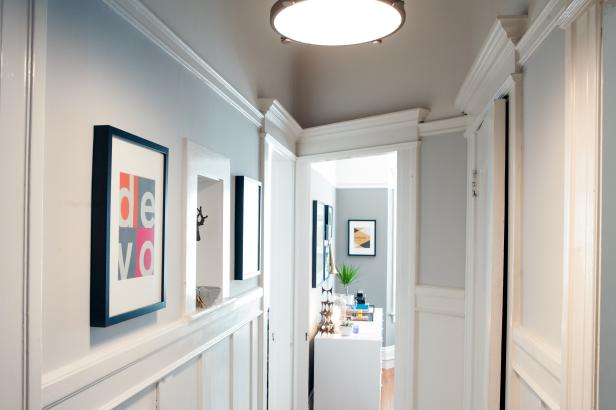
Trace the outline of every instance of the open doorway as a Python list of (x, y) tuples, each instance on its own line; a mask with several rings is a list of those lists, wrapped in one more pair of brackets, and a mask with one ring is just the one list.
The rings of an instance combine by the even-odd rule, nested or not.
[[(308, 355), (306, 359), (308, 371), (307, 389), (309, 393), (309, 406), (314, 409), (345, 408), (370, 408), (393, 409), (394, 391), (396, 320), (396, 270), (397, 152), (362, 153), (340, 158), (311, 161), (307, 171), (311, 209), (310, 249), (311, 269), (311, 282), (308, 290)], [(346, 391), (354, 394), (340, 394)], [(361, 382), (356, 378), (361, 374)], [(331, 317), (326, 314), (330, 309)]]

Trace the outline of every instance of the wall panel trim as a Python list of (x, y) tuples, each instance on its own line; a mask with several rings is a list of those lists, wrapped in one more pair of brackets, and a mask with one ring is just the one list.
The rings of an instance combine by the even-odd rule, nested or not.
[[(42, 401), (45, 408), (52, 407), (78, 394), (99, 384), (117, 374), (142, 363), (152, 356), (175, 345), (200, 331), (220, 330), (207, 339), (201, 341), (199, 346), (176, 361), (181, 362), (177, 367), (231, 334), (238, 328), (261, 315), (260, 305), (263, 292), (260, 287), (243, 294), (211, 312), (205, 312), (197, 320), (179, 319), (146, 335), (137, 335), (132, 340), (115, 343), (107, 349), (96, 352), (82, 359), (56, 370), (43, 374)], [(138, 392), (153, 382), (142, 382), (132, 390)], [(161, 369), (158, 373), (169, 374), (169, 369)]]

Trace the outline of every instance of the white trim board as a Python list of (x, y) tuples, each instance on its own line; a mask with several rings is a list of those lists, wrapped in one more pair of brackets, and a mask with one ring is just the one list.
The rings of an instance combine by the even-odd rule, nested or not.
[(347, 121), (315, 127), (304, 129), (302, 137), (297, 144), (297, 154), (303, 156), (382, 146), (416, 141), (419, 136), (418, 124), (423, 121), (429, 112), (422, 108), (416, 108), (397, 112), (373, 116)]
[(111, 9), (133, 26), (194, 75), (253, 124), (258, 127), (262, 127), (263, 114), (216, 71), (199, 55), (139, 0), (103, 0)]
[[(206, 311), (195, 320), (178, 319), (168, 325), (143, 335), (136, 335), (129, 340), (115, 344), (58, 369), (44, 374), (42, 382), (42, 402), (44, 407), (51, 407), (116, 375), (140, 364), (151, 356), (172, 345), (185, 344), (189, 337), (200, 331), (209, 331), (214, 339), (237, 324), (237, 316), (246, 310), (244, 314), (256, 319), (261, 313), (259, 306), (262, 296), (262, 288), (256, 288), (226, 302), (221, 306)], [(203, 344), (204, 340), (200, 340), (197, 344)]]
[(301, 138), (303, 131), (302, 127), (298, 124), (288, 111), (282, 106), (278, 100), (274, 99), (259, 99), (259, 107), (264, 114), (263, 127), (262, 132), (269, 135), (278, 143), (294, 155), (296, 151), (296, 143)]
[(466, 129), (468, 121), (468, 116), (460, 116), (451, 118), (425, 122), (418, 124), (419, 130), (419, 135), (421, 138), (433, 136), (453, 134), (454, 133), (464, 132)]
[(450, 288), (421, 285), (417, 285), (415, 290), (416, 298), (416, 312), (432, 313), (463, 318), (465, 317), (465, 293), (464, 289)]
[(527, 16), (512, 16), (510, 17), (499, 17), (494, 24), (479, 54), (468, 73), (455, 100), (455, 106), (462, 112), (472, 115), (476, 115), (487, 105), (487, 100), (491, 98), (502, 84), (505, 78), (516, 71), (516, 52), (515, 45), (522, 35), (526, 28)]

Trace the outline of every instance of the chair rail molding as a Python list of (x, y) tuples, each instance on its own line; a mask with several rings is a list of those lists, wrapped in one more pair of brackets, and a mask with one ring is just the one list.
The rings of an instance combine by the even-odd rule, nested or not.
[(139, 0), (103, 0), (111, 9), (133, 26), (180, 64), (193, 74), (255, 126), (261, 127), (264, 116), (259, 110), (217, 72), (198, 54)]
[[(117, 406), (145, 388), (163, 378), (190, 360), (198, 356), (223, 339), (230, 337), (238, 330), (247, 324), (259, 319), (262, 314), (261, 308), (262, 288), (256, 288), (204, 311), (199, 317), (181, 318), (161, 328), (155, 329), (149, 333), (137, 335), (62, 367), (44, 374), (42, 381), (42, 404), (44, 408), (54, 407), (68, 400), (94, 398), (101, 400), (105, 397), (113, 397), (111, 402), (98, 404), (107, 408)], [(97, 389), (102, 389), (106, 394), (96, 394)]]
[(297, 143), (297, 151), (299, 156), (304, 156), (324, 153), (328, 153), (397, 144), (415, 141), (419, 138), (419, 125), (427, 116), (429, 111), (422, 108), (417, 108), (397, 112), (373, 116), (347, 121), (304, 129), (302, 136)]
[(527, 16), (511, 16), (509, 17), (499, 17), (492, 27), (479, 53), (465, 79), (455, 100), (455, 105), (458, 110), (467, 114), (475, 116), (486, 106), (506, 78), (517, 70), (516, 44), (526, 29), (527, 21)]

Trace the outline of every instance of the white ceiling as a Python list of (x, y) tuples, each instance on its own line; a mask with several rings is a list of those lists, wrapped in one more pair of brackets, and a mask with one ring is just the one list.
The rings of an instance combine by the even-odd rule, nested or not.
[[(453, 100), (496, 15), (527, 13), (528, 0), (406, 0), (407, 21), (403, 29), (379, 45), (365, 45), (331, 48), (292, 44), (282, 45), (269, 24), (269, 11), (274, 0), (141, 0), (244, 96), (256, 105), (257, 98), (276, 98), (287, 108), (303, 127), (307, 127), (421, 106), (431, 110), (430, 120), (458, 115), (453, 106)], [(535, 4), (542, 4), (547, 0), (531, 0), (531, 15)]]

